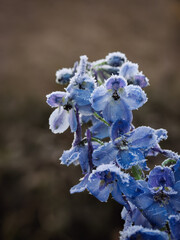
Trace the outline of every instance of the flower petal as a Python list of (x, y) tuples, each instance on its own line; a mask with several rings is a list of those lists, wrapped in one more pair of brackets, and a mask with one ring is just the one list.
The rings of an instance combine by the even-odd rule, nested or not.
[(115, 161), (115, 160), (118, 150), (114, 145), (112, 142), (108, 142), (110, 143), (106, 143), (102, 146), (101, 146), (94, 151), (93, 154), (93, 161), (94, 165), (98, 166), (102, 164), (108, 164), (114, 161)]
[(111, 99), (112, 100), (108, 102), (105, 107), (103, 111), (103, 116), (107, 122), (112, 123), (116, 121), (117, 120), (121, 119), (125, 121), (130, 122), (132, 121), (132, 114), (131, 110), (130, 110), (125, 102), (121, 99), (115, 101), (112, 97)]
[(132, 110), (137, 109), (142, 106), (146, 101), (147, 103), (147, 98), (145, 92), (138, 86), (130, 85), (124, 88), (124, 90), (125, 90), (120, 97), (124, 98), (123, 99), (129, 107)]
[(96, 111), (100, 111), (104, 109), (108, 101), (109, 97), (110, 97), (108, 92), (106, 88), (102, 85), (101, 86), (96, 88), (93, 92), (91, 96), (91, 100), (92, 106), (95, 110)]
[(77, 121), (74, 109), (72, 108), (69, 112), (69, 123), (71, 130), (71, 132), (75, 132), (77, 129)]
[(69, 120), (68, 122), (69, 115), (67, 111), (62, 108), (56, 108), (58, 109), (54, 110), (50, 116), (49, 121), (50, 128), (52, 132), (56, 134), (57, 133), (63, 133), (69, 126)]

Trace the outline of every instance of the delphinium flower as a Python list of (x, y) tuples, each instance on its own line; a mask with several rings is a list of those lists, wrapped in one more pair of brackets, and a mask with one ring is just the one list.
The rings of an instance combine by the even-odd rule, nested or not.
[(123, 77), (118, 75), (111, 76), (104, 84), (96, 88), (92, 94), (91, 97), (92, 106), (95, 111), (101, 111), (104, 119), (111, 124), (117, 120), (122, 119), (128, 122), (132, 122), (132, 110), (137, 109), (143, 105), (147, 100), (146, 94), (145, 93), (139, 86), (135, 86), (131, 85), (127, 86), (127, 82)]
[[(135, 127), (133, 124), (133, 118), (132, 111), (139, 108), (145, 104), (147, 100), (146, 94), (143, 89), (149, 85), (149, 80), (139, 69), (139, 65), (129, 61), (123, 53), (119, 52), (114, 52), (109, 54), (103, 59), (92, 62), (88, 61), (87, 55), (81, 56), (80, 61), (75, 63), (73, 68), (64, 68), (56, 72), (56, 81), (57, 83), (66, 85), (65, 91), (56, 91), (47, 95), (47, 102), (52, 108), (56, 108), (51, 115), (49, 119), (50, 130), (54, 133), (62, 133), (70, 127), (71, 132), (75, 134), (72, 146), (69, 150), (65, 150), (60, 158), (61, 164), (69, 165), (71, 164), (80, 165), (82, 172), (82, 177), (79, 183), (70, 189), (71, 194), (86, 190), (102, 202), (107, 202), (110, 196), (124, 207), (121, 215), (125, 222), (123, 232), (122, 230), (120, 240), (171, 240), (179, 240), (180, 214), (180, 156), (172, 151), (161, 148), (160, 141), (167, 139), (167, 131), (161, 128), (157, 130), (147, 126)], [(147, 163), (148, 158), (152, 156), (156, 157), (159, 154), (166, 158), (160, 166), (156, 166), (148, 173), (149, 169)], [(84, 123), (87, 129), (81, 128)]]
[(47, 95), (47, 102), (52, 108), (56, 108), (51, 115), (49, 119), (49, 121), (50, 129), (51, 129), (53, 133), (63, 133), (70, 125), (71, 131), (71, 132), (75, 132), (77, 129), (77, 121), (75, 111), (75, 105), (70, 96), (71, 95), (66, 92), (56, 91), (58, 92), (52, 92), (51, 94)]
[(70, 92), (70, 97), (71, 97), (78, 107), (79, 111), (84, 115), (88, 115), (92, 113), (90, 99), (91, 94), (95, 88), (95, 79), (87, 73), (86, 69), (87, 65), (87, 60), (88, 60), (87, 56), (81, 56), (79, 66), (77, 67), (77, 71), (74, 77), (72, 78), (71, 79), (69, 84), (66, 89), (69, 94)]
[(127, 80), (128, 84), (138, 85), (143, 88), (148, 86), (149, 85), (149, 81), (147, 77), (141, 72), (140, 73), (138, 68), (139, 68), (138, 64), (128, 61), (122, 65), (119, 73)]
[[(94, 163), (98, 166), (104, 163), (116, 162), (121, 168), (126, 169), (130, 168), (134, 165), (139, 164), (142, 168), (146, 169), (146, 157), (150, 149), (151, 149), (158, 144), (159, 140), (163, 139), (157, 136), (158, 129), (157, 131), (149, 127), (142, 126), (137, 128), (132, 131), (124, 132), (119, 137), (117, 134), (119, 126), (113, 125), (112, 128), (112, 134), (111, 138), (115, 140), (109, 142), (95, 150), (93, 154), (93, 159)], [(164, 136), (164, 132), (162, 130), (162, 136)]]
[(141, 181), (140, 183), (142, 186), (144, 192), (134, 198), (133, 203), (136, 206), (141, 210), (144, 216), (148, 219), (152, 226), (157, 228), (161, 228), (165, 226), (168, 220), (168, 216), (177, 214), (180, 209), (180, 181), (175, 182), (174, 174), (171, 168), (167, 167), (156, 166), (150, 173), (147, 181)]

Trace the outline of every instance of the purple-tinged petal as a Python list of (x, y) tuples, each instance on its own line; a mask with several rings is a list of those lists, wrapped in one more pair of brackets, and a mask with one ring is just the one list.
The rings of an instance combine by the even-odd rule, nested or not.
[(149, 86), (149, 82), (148, 78), (144, 75), (143, 74), (139, 74), (134, 76), (133, 84), (136, 85), (140, 86), (142, 88)]
[(159, 187), (173, 187), (175, 182), (173, 171), (168, 167), (165, 167), (157, 166), (150, 172), (148, 180), (148, 184), (150, 188)]
[(129, 80), (139, 73), (138, 68), (138, 64), (133, 63), (129, 61), (125, 63), (124, 63), (121, 68), (120, 72), (120, 76), (121, 74), (125, 79)]
[(71, 130), (71, 132), (75, 132), (77, 129), (77, 121), (75, 112), (73, 108), (69, 111), (69, 123)]
[(120, 89), (121, 88), (125, 88), (123, 87), (127, 86), (127, 82), (124, 78), (117, 75), (113, 75), (115, 76), (111, 76), (106, 82), (106, 89), (108, 90), (112, 89), (110, 90), (116, 90), (116, 91)]
[(147, 98), (145, 92), (138, 86), (130, 85), (124, 88), (125, 91), (119, 96), (123, 98), (123, 99), (131, 110), (137, 109), (143, 105), (143, 104), (147, 102)]
[(47, 95), (46, 98), (47, 96), (47, 101), (45, 102), (47, 102), (49, 106), (54, 107), (59, 107), (61, 105), (65, 105), (67, 102), (67, 93), (58, 91), (54, 92), (51, 92), (53, 93)]
[(62, 108), (56, 108), (58, 109), (54, 110), (50, 116), (49, 121), (49, 125), (52, 132), (56, 134), (57, 133), (63, 133), (69, 126), (69, 120), (68, 122), (69, 115), (67, 111)]

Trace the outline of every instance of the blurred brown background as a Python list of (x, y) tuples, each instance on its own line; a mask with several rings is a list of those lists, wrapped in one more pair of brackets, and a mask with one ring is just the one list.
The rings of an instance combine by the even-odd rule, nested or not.
[(20, 0), (0, 0), (0, 99), (0, 142), (1, 146), (0, 153), (0, 240), (67, 240), (94, 239), (113, 240), (118, 239), (119, 231), (122, 227), (120, 216), (121, 207), (115, 202), (111, 200), (107, 203), (101, 203), (86, 192), (80, 194), (70, 195), (69, 191), (70, 187), (77, 183), (81, 176), (79, 168), (60, 166), (58, 160), (62, 153), (63, 149), (70, 149), (72, 137), (69, 131), (61, 135), (53, 135), (48, 128), (48, 118), (52, 110), (45, 104), (45, 95), (52, 91), (62, 89), (55, 82), (55, 71), (63, 67), (71, 67), (81, 54), (85, 54), (93, 61), (105, 57), (109, 52), (120, 51), (126, 54), (129, 60), (139, 63), (140, 67), (150, 80), (151, 85), (146, 90), (149, 100), (144, 107), (134, 113), (134, 125), (148, 125), (155, 128), (166, 128), (169, 133), (169, 139), (161, 145), (177, 152), (180, 146), (179, 106), (180, 102), (180, 89), (179, 46), (180, 2), (176, 0), (153, 0), (149, 1), (139, 0), (127, 1), (117, 0), (38, 0), (34, 1)]

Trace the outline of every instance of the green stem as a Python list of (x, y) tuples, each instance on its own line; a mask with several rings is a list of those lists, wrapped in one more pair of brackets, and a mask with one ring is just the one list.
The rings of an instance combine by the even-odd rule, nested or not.
[(96, 142), (100, 144), (100, 145), (104, 145), (104, 143), (100, 140), (96, 138), (92, 137), (91, 136), (91, 140)]
[(105, 119), (101, 117), (98, 113), (94, 112), (94, 116), (99, 120), (101, 121), (108, 126), (110, 126), (110, 125)]

